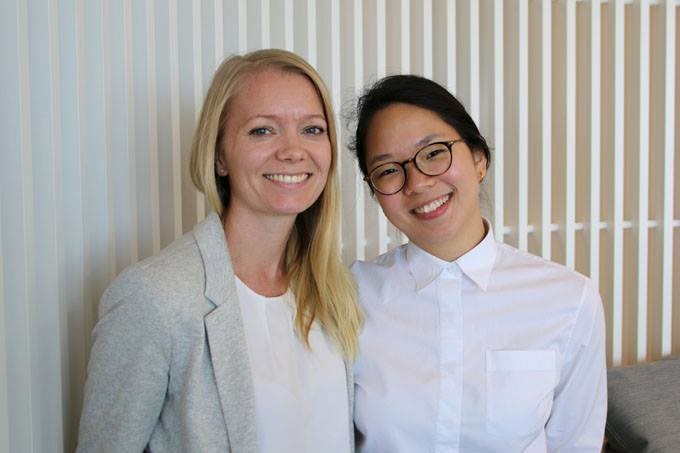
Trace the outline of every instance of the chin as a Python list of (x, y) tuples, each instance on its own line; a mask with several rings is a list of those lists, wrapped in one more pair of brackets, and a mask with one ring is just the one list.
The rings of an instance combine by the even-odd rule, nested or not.
[(273, 210), (282, 214), (299, 214), (305, 211), (314, 205), (314, 204), (319, 198), (319, 196), (314, 197), (310, 196), (308, 197), (297, 197), (294, 199), (289, 198), (285, 199), (274, 200), (271, 204)]
[(272, 211), (279, 215), (297, 215), (303, 213), (313, 205), (313, 203), (302, 203), (298, 204), (293, 204), (281, 205), (273, 207)]

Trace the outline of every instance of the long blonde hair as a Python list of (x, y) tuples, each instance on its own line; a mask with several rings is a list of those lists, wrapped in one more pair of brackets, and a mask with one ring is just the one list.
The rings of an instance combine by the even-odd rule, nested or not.
[(339, 185), (337, 173), (337, 141), (334, 115), (328, 91), (320, 76), (312, 66), (299, 56), (283, 50), (267, 49), (228, 58), (220, 66), (216, 72), (207, 93), (192, 144), (190, 162), (190, 172), (193, 183), (206, 197), (210, 205), (218, 214), (223, 215), (229, 200), (229, 177), (219, 177), (216, 172), (215, 164), (231, 101), (239, 89), (241, 82), (249, 75), (265, 69), (274, 68), (303, 75), (312, 83), (323, 105), (332, 155), (331, 164), (326, 185), (321, 195), (311, 207), (297, 216), (292, 233), (286, 246), (286, 266), (289, 284), (296, 298), (296, 313), (295, 324), (297, 332), (308, 346), (309, 332), (314, 321), (318, 322), (329, 336), (334, 340), (348, 358), (354, 358), (358, 349), (358, 333), (362, 323), (362, 316), (356, 302), (356, 291), (352, 278), (340, 260), (339, 247), (340, 202)]

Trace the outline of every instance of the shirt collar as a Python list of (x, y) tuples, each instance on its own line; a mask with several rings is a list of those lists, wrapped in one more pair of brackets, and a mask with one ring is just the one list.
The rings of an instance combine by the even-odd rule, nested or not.
[(426, 287), (439, 277), (443, 271), (447, 269), (454, 270), (456, 267), (476, 284), (481, 290), (486, 291), (497, 253), (497, 246), (490, 223), (485, 218), (484, 221), (487, 231), (482, 241), (469, 251), (453, 262), (448, 262), (430, 254), (411, 242), (408, 243), (406, 250), (406, 259), (411, 273), (414, 277), (417, 292)]

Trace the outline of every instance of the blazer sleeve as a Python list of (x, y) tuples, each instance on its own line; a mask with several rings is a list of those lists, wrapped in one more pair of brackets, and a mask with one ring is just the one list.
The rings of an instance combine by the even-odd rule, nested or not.
[(84, 405), (80, 422), (78, 452), (142, 452), (146, 447), (153, 430), (158, 421), (167, 390), (171, 353), (171, 337), (167, 322), (153, 297), (153, 291), (143, 284), (139, 276), (129, 272), (116, 280), (103, 296), (100, 306), (100, 318), (93, 331), (93, 340), (84, 397)]
[(548, 448), (549, 452), (582, 453), (599, 453), (602, 448), (607, 407), (606, 363), (605, 354), (605, 328), (603, 308), (598, 291), (588, 279), (584, 289), (580, 306), (568, 344), (559, 384), (556, 390), (552, 412), (546, 429)]

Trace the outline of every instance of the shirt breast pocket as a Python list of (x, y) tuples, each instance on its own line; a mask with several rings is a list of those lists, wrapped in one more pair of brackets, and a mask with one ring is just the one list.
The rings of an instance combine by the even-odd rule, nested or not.
[(554, 350), (502, 350), (502, 351), (486, 351), (486, 388), (487, 392), (486, 413), (486, 429), (488, 433), (506, 437), (520, 437), (539, 432), (548, 420), (552, 406), (553, 393), (556, 382), (556, 354)]

